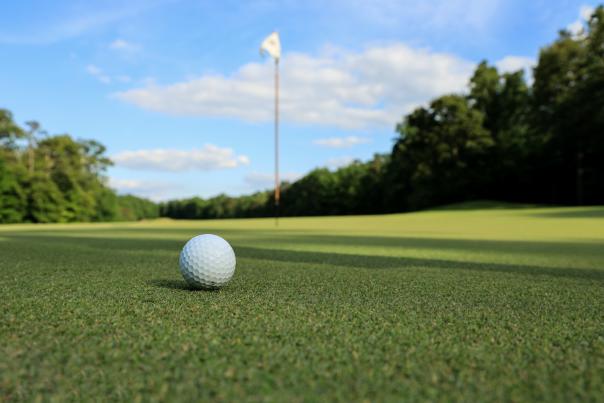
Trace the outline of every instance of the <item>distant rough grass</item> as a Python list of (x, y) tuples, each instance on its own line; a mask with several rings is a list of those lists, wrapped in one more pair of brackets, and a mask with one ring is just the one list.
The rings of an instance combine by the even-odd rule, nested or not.
[[(277, 229), (272, 220), (177, 221), (162, 220), (139, 223), (83, 225), (0, 226), (0, 401), (36, 400), (77, 401), (101, 400), (230, 401), (601, 401), (604, 389), (604, 208), (596, 208), (440, 211), (401, 215), (282, 219)], [(239, 258), (236, 276), (226, 288), (216, 292), (190, 291), (178, 273), (177, 255), (187, 239), (201, 233), (217, 233), (231, 242)]]
[(519, 209), (532, 208), (547, 207), (533, 204), (525, 204), (505, 202), (489, 200), (477, 200), (473, 201), (456, 203), (442, 206), (435, 207), (429, 210), (476, 210), (499, 209)]

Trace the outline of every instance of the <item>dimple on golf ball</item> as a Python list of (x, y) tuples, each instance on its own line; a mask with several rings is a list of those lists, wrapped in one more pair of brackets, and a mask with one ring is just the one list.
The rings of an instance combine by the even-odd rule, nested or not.
[(192, 287), (206, 289), (216, 289), (225, 285), (232, 277), (234, 273), (236, 264), (235, 254), (229, 243), (221, 237), (210, 234), (205, 234), (194, 237), (187, 242), (180, 253), (179, 264), (181, 273), (188, 284)]

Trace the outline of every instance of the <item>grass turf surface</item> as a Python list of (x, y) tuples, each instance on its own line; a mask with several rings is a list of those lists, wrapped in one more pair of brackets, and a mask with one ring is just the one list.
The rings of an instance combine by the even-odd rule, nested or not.
[[(604, 208), (440, 211), (387, 216), (283, 219), (276, 230), (272, 220), (178, 221), (86, 225), (0, 226), (0, 400), (215, 400), (298, 401), (352, 400), (389, 401), (413, 400), (522, 401), (600, 401), (604, 395)], [(218, 292), (190, 291), (178, 273), (177, 256), (187, 239), (200, 233), (217, 233), (232, 243), (239, 261), (233, 282)]]

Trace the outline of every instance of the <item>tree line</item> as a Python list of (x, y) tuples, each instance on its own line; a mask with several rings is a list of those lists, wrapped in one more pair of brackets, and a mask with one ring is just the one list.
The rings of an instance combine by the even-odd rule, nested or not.
[[(334, 171), (323, 168), (315, 169), (294, 183), (283, 183), (280, 214), (287, 216), (345, 214), (366, 214), (408, 211), (469, 200), (487, 199), (514, 202), (569, 205), (604, 204), (604, 9), (601, 5), (593, 13), (584, 32), (577, 34), (561, 31), (556, 41), (541, 50), (530, 83), (522, 71), (503, 73), (485, 61), (478, 65), (469, 81), (467, 94), (447, 94), (431, 101), (429, 105), (415, 109), (396, 126), (397, 137), (391, 153), (377, 156), (366, 162), (357, 161)], [(160, 215), (175, 218), (210, 218), (270, 216), (274, 213), (272, 192), (266, 191), (247, 196), (233, 198), (223, 195), (206, 200), (198, 198), (171, 201), (160, 205)]]
[(0, 223), (36, 222), (34, 223), (134, 220), (159, 216), (159, 207), (153, 202), (133, 196), (118, 196), (107, 184), (103, 174), (111, 162), (105, 155), (105, 146), (93, 140), (75, 140), (67, 134), (50, 136), (42, 130), (39, 123), (35, 121), (26, 122), (26, 128), (21, 127), (15, 123), (12, 115), (8, 110), (0, 109)]
[[(357, 161), (336, 170), (317, 168), (293, 183), (283, 183), (280, 214), (285, 216), (386, 213), (408, 211), (467, 200), (488, 199), (515, 202), (571, 205), (604, 204), (604, 7), (600, 6), (594, 11), (584, 31), (578, 34), (562, 31), (554, 42), (541, 50), (531, 79), (527, 80), (523, 71), (504, 73), (486, 61), (479, 64), (468, 82), (467, 92), (463, 94), (446, 94), (404, 116), (396, 126), (397, 136), (391, 153), (375, 155), (370, 161)], [(46, 136), (36, 122), (27, 122), (24, 129), (15, 124), (10, 112), (0, 109), (0, 222), (56, 222), (129, 220), (162, 216), (174, 218), (219, 218), (272, 216), (275, 212), (272, 190), (238, 197), (222, 195), (207, 199), (196, 198), (157, 203), (132, 196), (119, 196), (107, 186), (104, 172), (111, 163), (102, 145), (93, 140), (75, 140), (67, 135)]]

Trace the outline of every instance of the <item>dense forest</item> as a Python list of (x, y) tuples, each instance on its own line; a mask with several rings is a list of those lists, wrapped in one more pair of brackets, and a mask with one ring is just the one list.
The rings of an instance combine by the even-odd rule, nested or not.
[(32, 121), (26, 122), (26, 128), (22, 128), (15, 123), (9, 111), (0, 109), (0, 223), (37, 222), (37, 223), (130, 220), (157, 217), (159, 212), (158, 206), (149, 201), (132, 196), (118, 196), (106, 185), (103, 173), (112, 162), (104, 155), (105, 147), (93, 140), (74, 140), (69, 134), (49, 136), (41, 129), (39, 123)]
[[(585, 31), (577, 36), (562, 30), (555, 42), (541, 50), (532, 78), (528, 81), (523, 72), (502, 73), (485, 61), (479, 64), (469, 81), (467, 94), (447, 94), (410, 113), (395, 127), (398, 137), (390, 154), (376, 156), (369, 162), (357, 161), (333, 172), (325, 168), (315, 169), (293, 184), (284, 183), (280, 213), (285, 216), (398, 212), (469, 200), (486, 199), (515, 202), (571, 205), (604, 204), (604, 8), (600, 5), (592, 16)], [(269, 191), (231, 199), (223, 195), (206, 200), (197, 198), (161, 203), (161, 215), (176, 218), (249, 217), (273, 215), (273, 196)]]
[[(524, 72), (502, 73), (485, 61), (478, 65), (469, 81), (465, 94), (446, 94), (404, 116), (396, 126), (397, 137), (391, 153), (376, 156), (368, 162), (357, 161), (334, 171), (319, 167), (293, 183), (283, 183), (280, 214), (286, 216), (342, 214), (364, 214), (407, 211), (467, 200), (490, 199), (514, 202), (572, 205), (604, 204), (604, 9), (601, 5), (594, 12), (585, 31), (577, 35), (562, 30), (555, 42), (541, 50), (531, 78), (525, 77)], [(208, 199), (194, 198), (157, 204), (132, 196), (117, 196), (105, 183), (104, 172), (111, 162), (105, 155), (105, 148), (96, 141), (74, 139), (68, 135), (46, 136), (36, 122), (26, 122), (27, 128), (18, 127), (8, 110), (0, 110), (0, 222), (58, 222), (128, 220), (157, 217), (192, 218), (260, 217), (274, 214), (274, 200), (271, 190), (235, 198), (223, 195)]]

